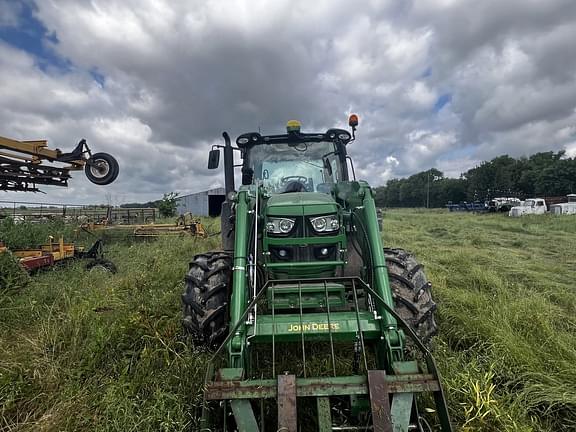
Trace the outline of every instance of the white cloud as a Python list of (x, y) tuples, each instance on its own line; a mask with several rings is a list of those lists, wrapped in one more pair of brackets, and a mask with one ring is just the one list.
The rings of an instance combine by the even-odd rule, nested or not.
[[(377, 186), (391, 178), (438, 166), (450, 176), (482, 159), (506, 153), (517, 156), (539, 151), (573, 149), (572, 129), (576, 123), (576, 57), (572, 43), (576, 36), (576, 3), (572, 0), (512, 0), (372, 1), (355, 8), (332, 1), (216, 1), (104, 0), (93, 2), (38, 0), (35, 15), (57, 39), (42, 41), (73, 64), (68, 72), (40, 70), (34, 57), (0, 43), (0, 121), (2, 134), (19, 138), (46, 138), (63, 149), (85, 136), (93, 148), (117, 155), (121, 163), (120, 179), (108, 188), (93, 188), (77, 172), (68, 190), (49, 189), (51, 196), (88, 201), (108, 191), (129, 200), (158, 198), (164, 190), (190, 191), (216, 185), (223, 175), (205, 170), (206, 152), (226, 129), (233, 135), (260, 128), (265, 133), (279, 133), (287, 119), (301, 119), (305, 131), (345, 125), (347, 113), (357, 111), (361, 119), (357, 142), (349, 147), (358, 173)], [(15, 25), (20, 19), (16, 3), (0, 0), (1, 25)], [(434, 108), (440, 95), (449, 95), (452, 101), (437, 113)], [(91, 79), (91, 69), (104, 76), (104, 84)], [(471, 149), (460, 158), (462, 148)]]
[(453, 158), (445, 160), (439, 160), (436, 166), (436, 168), (443, 172), (446, 177), (454, 178), (458, 178), (464, 173), (470, 169), (480, 165), (481, 160), (468, 157), (463, 157), (461, 158)]
[(422, 81), (416, 81), (406, 92), (407, 99), (414, 104), (415, 109), (421, 108), (430, 110), (434, 105), (438, 97), (436, 92), (428, 87), (426, 83)]
[(565, 145), (566, 156), (572, 158), (576, 158), (576, 141), (575, 141)]

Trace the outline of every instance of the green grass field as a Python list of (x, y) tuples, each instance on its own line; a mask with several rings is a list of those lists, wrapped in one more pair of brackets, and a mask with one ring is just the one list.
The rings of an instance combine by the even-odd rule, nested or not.
[[(0, 292), (0, 431), (184, 431), (192, 424), (193, 407), (199, 403), (207, 354), (193, 350), (182, 337), (179, 323), (181, 290), (188, 260), (197, 252), (217, 247), (218, 239), (167, 238), (153, 242), (109, 245), (107, 254), (120, 268), (116, 275), (85, 271), (81, 262), (34, 275), (24, 289), (16, 287), (23, 281), (6, 279)], [(435, 354), (441, 370), (454, 424), (467, 431), (576, 431), (576, 218), (543, 216), (511, 219), (501, 215), (476, 215), (408, 210), (385, 212), (385, 245), (411, 249), (425, 265), (438, 303), (439, 336), (435, 340)], [(1, 236), (8, 242), (26, 244), (46, 234), (46, 228), (71, 234), (66, 227), (25, 228), (3, 224)], [(0, 267), (0, 275), (5, 276), (9, 267)]]

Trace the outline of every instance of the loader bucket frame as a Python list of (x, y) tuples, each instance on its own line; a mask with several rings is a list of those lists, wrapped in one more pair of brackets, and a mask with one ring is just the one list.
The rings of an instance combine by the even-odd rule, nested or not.
[[(298, 313), (291, 315), (275, 313), (275, 296), (280, 293), (282, 284), (294, 284), (295, 280), (269, 280), (246, 308), (212, 358), (206, 376), (200, 431), (227, 431), (231, 411), (238, 432), (273, 430), (288, 432), (299, 431), (297, 402), (299, 398), (315, 398), (317, 426), (314, 430), (324, 432), (333, 431), (331, 397), (362, 398), (367, 405), (368, 422), (372, 426), (351, 426), (342, 430), (370, 430), (378, 432), (408, 431), (409, 422), (416, 417), (420, 421), (414, 401), (417, 394), (425, 392), (432, 393), (440, 431), (452, 431), (451, 424), (439, 373), (432, 355), (405, 321), (374, 290), (358, 277), (302, 279), (298, 281)], [(382, 334), (378, 317), (360, 309), (358, 300), (360, 291), (369, 295), (381, 307), (394, 317), (420, 354), (421, 361), (393, 361), (391, 370), (384, 370), (379, 362), (367, 357), (366, 345), (370, 342), (380, 342)], [(271, 345), (272, 369), (270, 378), (247, 378), (247, 373), (255, 373), (240, 367), (218, 367), (221, 361), (226, 365), (227, 348), (237, 331), (249, 315), (256, 316), (253, 333), (248, 336), (254, 345), (259, 343)], [(306, 372), (306, 338), (330, 343), (332, 376), (308, 376)], [(356, 340), (361, 348), (361, 373), (337, 376), (334, 344), (336, 340), (352, 342)], [(276, 343), (287, 340), (296, 341), (301, 345), (303, 376), (285, 373), (276, 369)], [(337, 283), (351, 287), (355, 308), (352, 312), (330, 311), (331, 300), (328, 286)], [(304, 286), (323, 286), (325, 294), (323, 311), (314, 314), (302, 313), (302, 305), (305, 300), (302, 294)], [(269, 427), (264, 410), (265, 400), (276, 399), (277, 427)], [(311, 321), (320, 320), (320, 315), (324, 315), (325, 331), (320, 339), (318, 333), (306, 333), (305, 329)], [(256, 310), (268, 298), (268, 314), (257, 315)], [(297, 324), (287, 329), (287, 323), (296, 319)], [(225, 410), (212, 409), (215, 401)], [(254, 408), (259, 403), (260, 411), (255, 413)], [(212, 424), (220, 424), (213, 429)]]

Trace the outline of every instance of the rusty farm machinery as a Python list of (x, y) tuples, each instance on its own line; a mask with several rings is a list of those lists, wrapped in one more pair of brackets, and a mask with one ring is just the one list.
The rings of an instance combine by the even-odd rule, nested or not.
[(175, 223), (157, 223), (135, 224), (115, 224), (110, 216), (113, 208), (108, 208), (108, 216), (97, 222), (84, 223), (79, 227), (84, 231), (88, 232), (92, 234), (105, 232), (110, 233), (112, 238), (116, 233), (120, 236), (126, 235), (136, 238), (154, 238), (164, 236), (190, 236), (194, 237), (207, 238), (209, 235), (205, 227), (199, 218), (189, 213), (181, 215), (177, 218)]
[(103, 249), (103, 241), (98, 238), (90, 248), (80, 247), (73, 243), (65, 242), (62, 236), (56, 242), (54, 237), (50, 236), (45, 244), (40, 245), (36, 247), (17, 249), (10, 249), (0, 240), (0, 254), (10, 252), (24, 269), (29, 272), (45, 268), (52, 267), (56, 265), (74, 260), (81, 259), (87, 260), (86, 269), (89, 270), (96, 268), (100, 268), (113, 273), (116, 273), (116, 266), (110, 261), (104, 258)]

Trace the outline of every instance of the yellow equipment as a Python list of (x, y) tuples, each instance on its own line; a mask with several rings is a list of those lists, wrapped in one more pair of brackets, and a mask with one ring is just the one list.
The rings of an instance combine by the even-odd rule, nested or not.
[[(66, 153), (58, 149), (49, 149), (46, 140), (20, 141), (0, 136), (0, 190), (9, 191), (39, 192), (37, 185), (67, 186), (71, 171), (84, 169), (87, 177), (92, 183), (99, 185), (106, 185), (111, 183), (118, 177), (119, 167), (115, 158), (106, 153), (97, 153), (93, 154), (87, 144), (85, 138), (81, 140), (72, 152)], [(53, 162), (64, 164), (64, 166), (41, 165), (43, 161)]]
[[(39, 268), (52, 266), (59, 262), (76, 258), (81, 259), (93, 259), (85, 266), (89, 269), (97, 265), (113, 272), (117, 271), (114, 264), (109, 261), (103, 259), (103, 246), (101, 240), (97, 240), (91, 248), (87, 250), (83, 247), (79, 247), (72, 243), (65, 243), (62, 236), (56, 243), (54, 237), (50, 236), (48, 242), (35, 248), (11, 250), (12, 254), (17, 258), (22, 266), (28, 271), (39, 269)], [(8, 248), (0, 241), (0, 253), (8, 252)]]
[(175, 224), (115, 224), (111, 224), (107, 219), (99, 223), (89, 223), (81, 225), (81, 229), (90, 232), (105, 230), (131, 230), (134, 237), (151, 237), (181, 235), (187, 235), (204, 238), (208, 238), (208, 234), (204, 226), (199, 219), (195, 217), (192, 214), (188, 213), (179, 217)]

